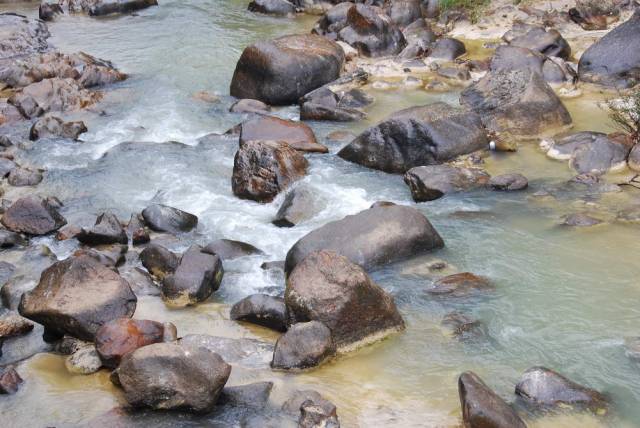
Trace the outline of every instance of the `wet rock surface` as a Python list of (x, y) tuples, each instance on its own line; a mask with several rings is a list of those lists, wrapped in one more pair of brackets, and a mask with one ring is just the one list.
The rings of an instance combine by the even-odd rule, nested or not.
[(229, 260), (245, 256), (258, 255), (264, 254), (263, 251), (250, 244), (240, 241), (225, 239), (221, 239), (208, 243), (202, 251), (213, 255), (217, 255), (223, 259)]
[(447, 194), (471, 190), (484, 187), (489, 182), (490, 177), (484, 170), (477, 168), (471, 168), (457, 167), (446, 165), (432, 165), (412, 168), (405, 174), (404, 179), (405, 183), (409, 186), (414, 201), (419, 202), (429, 201), (437, 199)]
[(354, 263), (369, 269), (423, 253), (444, 246), (444, 242), (427, 218), (414, 208), (396, 205), (371, 208), (340, 220), (328, 223), (304, 236), (287, 253), (285, 268), (286, 273), (290, 273), (296, 266), (312, 252), (324, 249), (335, 252), (346, 257)]
[(293, 227), (298, 224), (313, 217), (318, 206), (317, 197), (311, 190), (301, 186), (299, 186), (290, 191), (285, 198), (277, 213), (272, 223), (279, 227)]
[(486, 279), (468, 272), (464, 272), (451, 275), (441, 278), (434, 282), (432, 286), (426, 290), (429, 295), (440, 297), (466, 297), (491, 292), (496, 288)]
[(85, 13), (91, 16), (99, 16), (128, 13), (147, 8), (158, 4), (157, 0), (62, 0), (58, 1), (54, 0), (43, 0), (40, 7), (39, 13), (40, 19), (47, 20), (52, 20), (57, 14), (66, 13)]
[(297, 264), (287, 279), (287, 286), (285, 292), (285, 301), (290, 324), (309, 321), (320, 321), (330, 329), (334, 341), (338, 350), (346, 350), (379, 340), (393, 333), (404, 329), (404, 322), (395, 305), (394, 299), (379, 286), (373, 282), (361, 267), (352, 263), (345, 257), (329, 251), (318, 251), (310, 254)]
[(452, 107), (444, 103), (435, 103), (427, 106), (414, 107), (397, 112), (378, 124), (366, 130), (338, 153), (340, 157), (367, 167), (395, 173), (403, 173), (416, 166), (439, 164), (451, 160), (460, 155), (484, 149), (488, 146), (488, 141), (479, 116), (473, 113)]
[(198, 218), (194, 215), (176, 208), (160, 204), (153, 204), (142, 210), (142, 216), (149, 227), (155, 231), (173, 233), (187, 232), (192, 230), (197, 227), (198, 222)]
[(54, 264), (44, 271), (36, 288), (22, 296), (19, 311), (22, 316), (44, 325), (48, 333), (53, 336), (67, 334), (85, 340), (92, 341), (98, 329), (107, 322), (120, 317), (131, 317), (135, 309), (137, 300), (128, 283), (115, 272), (88, 256), (70, 257)]
[(219, 288), (224, 274), (221, 258), (218, 256), (209, 254), (203, 251), (202, 247), (197, 245), (193, 245), (183, 254), (178, 265), (173, 273), (165, 276), (162, 286), (162, 298), (169, 304), (173, 306), (183, 306), (192, 305), (204, 301), (215, 291)]
[(324, 146), (318, 143), (314, 133), (310, 127), (304, 123), (291, 121), (269, 116), (260, 116), (247, 120), (240, 125), (240, 146), (251, 141), (276, 141), (283, 142), (295, 149), (302, 152), (312, 152), (325, 153), (329, 150)]
[(537, 406), (562, 408), (567, 406), (576, 409), (588, 409), (599, 414), (603, 414), (607, 413), (609, 405), (607, 399), (599, 392), (576, 383), (554, 371), (543, 367), (532, 367), (525, 372), (516, 386), (516, 394), (529, 403)]
[(296, 103), (300, 97), (317, 88), (338, 78), (344, 59), (344, 54), (341, 48), (334, 42), (317, 35), (291, 35), (267, 41), (260, 41), (246, 48), (239, 59), (231, 84), (230, 94), (238, 98), (248, 98), (260, 100), (270, 105), (283, 105)]
[(273, 329), (279, 331), (286, 331), (287, 327), (286, 310), (285, 304), (283, 299), (279, 297), (275, 297), (263, 294), (253, 294), (241, 300), (232, 306), (230, 313), (231, 320), (243, 321)]
[(498, 428), (525, 428), (527, 426), (512, 408), (499, 396), (493, 391), (473, 372), (466, 372), (459, 376), (458, 384), (458, 388), (462, 410), (463, 420), (465, 426), (477, 428), (487, 427)]
[(497, 176), (493, 176), (489, 181), (489, 185), (493, 190), (506, 191), (517, 191), (526, 189), (528, 186), (528, 181), (526, 177), (521, 174), (517, 173), (509, 173)]
[(332, 332), (322, 322), (316, 321), (311, 321), (293, 324), (286, 333), (279, 337), (275, 345), (273, 359), (270, 366), (274, 369), (285, 370), (300, 370), (318, 366), (326, 360), (334, 355), (336, 350), (332, 337)]
[(114, 244), (128, 244), (128, 237), (121, 223), (115, 215), (109, 212), (100, 214), (97, 218), (94, 227), (87, 229), (83, 228), (77, 235), (76, 237), (81, 243), (92, 246)]
[(30, 130), (29, 138), (32, 140), (37, 140), (43, 138), (69, 138), (67, 139), (77, 140), (79, 136), (87, 131), (86, 125), (82, 121), (66, 122), (59, 118), (54, 116), (47, 115), (36, 121)]
[(124, 391), (127, 402), (134, 407), (146, 407), (167, 410), (188, 410), (201, 413), (211, 411), (216, 403), (231, 372), (231, 367), (217, 354), (205, 348), (165, 343), (157, 343), (140, 348), (126, 355), (117, 371), (118, 381)]
[(23, 382), (23, 380), (17, 372), (13, 367), (2, 367), (0, 370), (0, 394), (13, 394), (17, 392)]
[(406, 44), (403, 34), (394, 24), (389, 16), (385, 14), (383, 10), (375, 6), (367, 6), (363, 4), (355, 4), (348, 9), (346, 18), (346, 25), (338, 32), (338, 39), (347, 43), (356, 49), (362, 55), (372, 57), (391, 55), (397, 54), (403, 49)]
[(178, 265), (180, 260), (176, 254), (159, 245), (151, 244), (144, 249), (140, 254), (140, 259), (142, 264), (148, 271), (150, 273), (160, 280), (161, 280), (166, 276), (174, 272)]
[(66, 221), (54, 206), (46, 200), (37, 197), (29, 196), (20, 199), (13, 203), (4, 213), (1, 220), (2, 224), (8, 229), (12, 231), (32, 235), (44, 235), (54, 231), (66, 224)]
[(235, 157), (232, 179), (232, 189), (234, 194), (243, 199), (249, 199), (259, 202), (269, 202), (292, 183), (305, 175), (307, 171), (308, 162), (301, 154), (286, 143), (275, 141), (249, 141), (241, 145)]

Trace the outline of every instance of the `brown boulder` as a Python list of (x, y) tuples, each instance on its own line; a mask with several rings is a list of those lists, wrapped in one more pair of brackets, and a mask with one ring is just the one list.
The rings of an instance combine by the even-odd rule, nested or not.
[(309, 152), (328, 153), (327, 147), (318, 143), (312, 129), (304, 123), (281, 119), (276, 117), (263, 115), (247, 120), (240, 125), (240, 145), (250, 141), (276, 141), (283, 142), (295, 149), (302, 152)]
[(15, 232), (25, 233), (31, 235), (45, 235), (58, 229), (66, 224), (66, 220), (59, 213), (56, 207), (50, 204), (47, 200), (32, 196), (27, 196), (16, 201), (7, 209), (2, 217), (1, 222), (6, 228)]

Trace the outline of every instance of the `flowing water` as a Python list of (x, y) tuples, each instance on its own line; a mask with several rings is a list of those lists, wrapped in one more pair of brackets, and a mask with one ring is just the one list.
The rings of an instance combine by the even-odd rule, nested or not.
[[(323, 208), (310, 220), (289, 230), (270, 225), (283, 196), (266, 206), (233, 197), (230, 181), (237, 140), (220, 136), (198, 145), (196, 139), (210, 133), (221, 133), (245, 118), (227, 111), (232, 101), (227, 92), (235, 64), (243, 48), (254, 41), (289, 33), (309, 31), (316, 17), (272, 18), (246, 12), (246, 0), (182, 1), (161, 0), (161, 6), (123, 17), (96, 19), (81, 16), (63, 17), (50, 25), (52, 45), (66, 52), (82, 51), (110, 60), (131, 78), (109, 90), (97, 114), (83, 115), (89, 129), (82, 143), (36, 143), (23, 160), (47, 168), (46, 178), (36, 191), (57, 196), (65, 202), (64, 213), (70, 223), (86, 225), (107, 208), (125, 219), (155, 200), (199, 215), (198, 232), (165, 244), (180, 251), (194, 241), (203, 243), (222, 237), (250, 242), (267, 253), (226, 263), (222, 287), (207, 303), (185, 310), (168, 310), (157, 296), (141, 298), (135, 317), (175, 322), (180, 335), (195, 333), (274, 340), (276, 336), (265, 329), (244, 326), (228, 320), (229, 305), (255, 292), (283, 293), (283, 278), (258, 268), (264, 260), (282, 260), (290, 246), (303, 235), (325, 223), (358, 212), (379, 199), (415, 206), (426, 214), (446, 241), (446, 249), (371, 273), (394, 296), (407, 323), (406, 332), (342, 358), (313, 371), (296, 375), (260, 371), (233, 373), (232, 383), (246, 383), (258, 379), (275, 380), (274, 400), (283, 400), (292, 388), (316, 388), (336, 404), (343, 426), (452, 427), (460, 423), (457, 377), (464, 370), (474, 370), (503, 397), (513, 401), (513, 388), (524, 369), (542, 364), (610, 395), (615, 405), (610, 417), (565, 414), (528, 419), (533, 427), (640, 427), (640, 368), (624, 355), (623, 338), (640, 335), (640, 266), (638, 262), (638, 225), (611, 223), (581, 231), (557, 226), (563, 214), (587, 210), (610, 220), (618, 209), (640, 203), (640, 192), (632, 188), (601, 196), (562, 186), (572, 174), (566, 163), (548, 160), (534, 143), (521, 143), (518, 153), (492, 154), (485, 161), (490, 174), (517, 171), (530, 178), (530, 191), (514, 194), (479, 192), (450, 196), (428, 203), (414, 204), (401, 177), (370, 170), (346, 162), (335, 156), (341, 145), (329, 143), (330, 155), (309, 155), (311, 173), (300, 183), (312, 187)], [(86, 377), (68, 374), (59, 355), (42, 354), (19, 364), (18, 369), (26, 382), (16, 395), (0, 399), (3, 426), (74, 426), (84, 424), (123, 402), (120, 392), (109, 383), (107, 371)], [(432, 280), (425, 264), (436, 259), (445, 260), (453, 269), (484, 275), (496, 283), (497, 293), (482, 299), (455, 301), (432, 300), (424, 292)], [(320, 141), (334, 130), (359, 131), (389, 113), (405, 107), (442, 100), (456, 104), (458, 93), (433, 94), (418, 90), (379, 91), (369, 87), (376, 100), (365, 122), (353, 124), (311, 123)], [(486, 326), (488, 340), (464, 343), (448, 336), (439, 324), (444, 314), (458, 309), (480, 319)], [(578, 129), (610, 131), (605, 114), (596, 106), (597, 96), (584, 96), (567, 102)], [(71, 253), (71, 244), (42, 239), (61, 258)], [(37, 6), (21, 4), (2, 7), (35, 17)], [(204, 102), (193, 96), (200, 90), (219, 95), (219, 102)], [(283, 108), (276, 114), (296, 119), (295, 108)], [(535, 196), (541, 189), (552, 189), (556, 197)]]

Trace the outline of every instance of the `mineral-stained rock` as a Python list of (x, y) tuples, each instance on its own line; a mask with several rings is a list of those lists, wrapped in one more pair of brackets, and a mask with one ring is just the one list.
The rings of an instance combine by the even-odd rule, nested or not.
[(141, 320), (125, 318), (120, 318), (106, 323), (97, 331), (95, 341), (97, 351), (103, 364), (107, 367), (115, 368), (119, 365), (122, 358), (127, 354), (143, 346), (164, 341), (164, 336), (165, 326), (159, 322), (148, 320)]
[(276, 141), (283, 142), (295, 149), (302, 152), (312, 152), (325, 153), (329, 150), (323, 145), (318, 143), (312, 129), (303, 122), (297, 122), (264, 115), (252, 118), (240, 124), (240, 146), (249, 141)]

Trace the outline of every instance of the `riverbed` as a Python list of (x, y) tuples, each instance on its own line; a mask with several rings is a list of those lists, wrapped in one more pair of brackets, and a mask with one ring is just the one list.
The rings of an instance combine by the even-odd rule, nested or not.
[[(242, 49), (257, 40), (310, 30), (317, 17), (275, 18), (247, 12), (247, 0), (183, 1), (160, 0), (161, 5), (126, 16), (97, 19), (79, 15), (61, 17), (48, 25), (52, 35), (49, 43), (64, 52), (82, 51), (111, 61), (130, 78), (110, 88), (92, 113), (81, 113), (89, 129), (80, 142), (36, 144), (23, 154), (25, 161), (48, 169), (37, 194), (55, 195), (66, 203), (61, 212), (71, 224), (89, 225), (101, 211), (112, 210), (123, 220), (153, 202), (168, 204), (199, 216), (198, 231), (165, 244), (179, 252), (195, 241), (202, 244), (221, 237), (249, 242), (267, 253), (226, 262), (223, 284), (210, 300), (194, 308), (168, 310), (158, 297), (140, 298), (135, 317), (176, 323), (179, 335), (197, 333), (276, 340), (273, 332), (229, 321), (229, 305), (255, 292), (283, 293), (283, 276), (259, 268), (264, 261), (282, 260), (293, 243), (308, 232), (328, 222), (361, 211), (380, 199), (417, 207), (430, 219), (447, 244), (443, 250), (372, 272), (373, 278), (394, 296), (408, 327), (405, 332), (303, 374), (286, 374), (263, 371), (233, 373), (229, 383), (274, 380), (273, 401), (284, 400), (291, 391), (301, 388), (316, 389), (336, 404), (344, 427), (453, 427), (460, 423), (457, 377), (463, 371), (474, 370), (500, 395), (513, 401), (513, 389), (521, 374), (530, 366), (543, 365), (609, 395), (614, 404), (611, 416), (563, 415), (527, 419), (532, 427), (640, 427), (640, 367), (624, 355), (623, 338), (640, 335), (640, 265), (638, 261), (638, 225), (612, 222), (583, 230), (559, 227), (563, 215), (587, 210), (611, 221), (619, 209), (640, 205), (640, 190), (625, 186), (622, 192), (596, 194), (564, 185), (574, 175), (566, 163), (548, 159), (533, 141), (521, 142), (517, 153), (490, 153), (484, 164), (489, 173), (520, 172), (529, 178), (529, 190), (520, 193), (478, 192), (450, 195), (435, 201), (415, 204), (400, 175), (391, 175), (346, 162), (335, 155), (343, 143), (327, 143), (330, 154), (309, 154), (310, 172), (298, 185), (311, 187), (322, 207), (313, 218), (293, 228), (277, 228), (271, 223), (285, 195), (266, 205), (234, 197), (230, 182), (237, 139), (221, 135), (198, 142), (205, 135), (224, 132), (247, 117), (230, 112), (229, 82)], [(0, 399), (1, 419), (14, 427), (83, 425), (123, 402), (122, 393), (109, 382), (107, 370), (87, 377), (66, 372), (61, 355), (41, 354), (17, 365), (25, 383), (17, 394)], [(376, 99), (366, 120), (354, 124), (310, 123), (321, 143), (332, 130), (359, 132), (397, 109), (440, 101), (457, 104), (458, 92), (434, 93), (419, 89), (376, 90), (371, 85), (364, 88)], [(492, 279), (497, 292), (480, 299), (449, 301), (431, 299), (425, 292), (433, 277), (425, 265), (434, 260), (445, 260), (453, 271), (468, 271)], [(603, 95), (586, 92), (580, 97), (565, 102), (575, 121), (573, 130), (612, 132), (606, 113), (596, 105)], [(481, 320), (486, 327), (487, 339), (465, 343), (449, 336), (439, 324), (443, 316), (456, 309)], [(71, 244), (39, 237), (62, 259), (72, 252)], [(1, 5), (0, 9), (38, 16), (36, 4)], [(275, 110), (282, 117), (297, 119), (297, 109), (290, 107)], [(205, 90), (215, 101), (195, 96)]]

